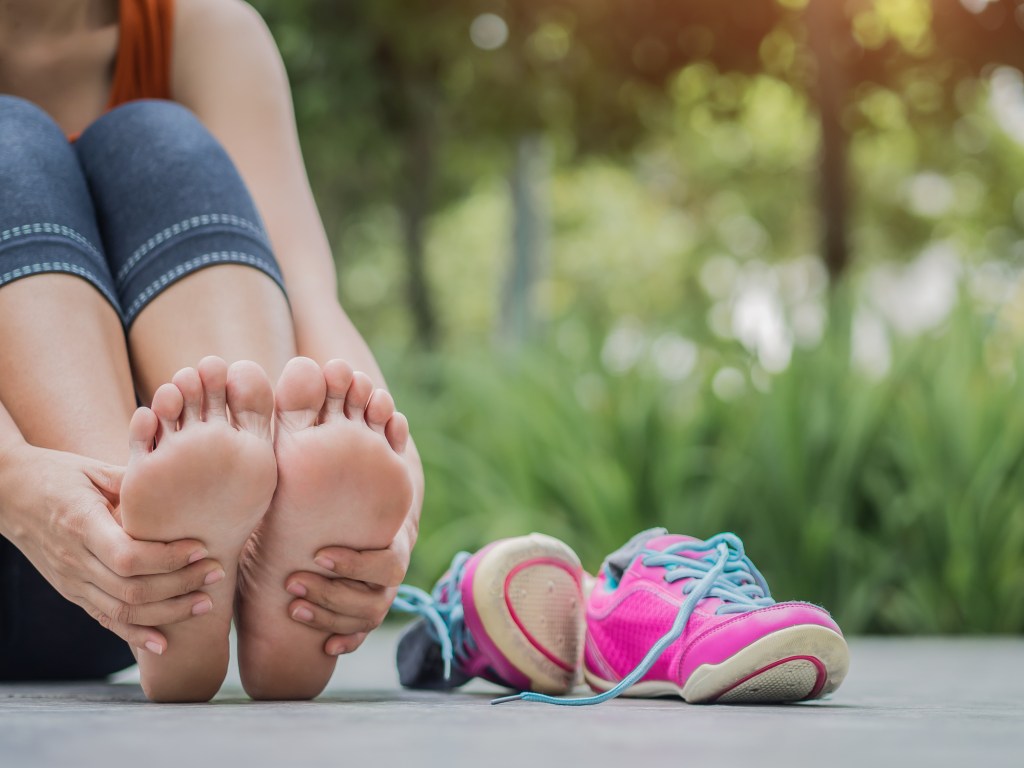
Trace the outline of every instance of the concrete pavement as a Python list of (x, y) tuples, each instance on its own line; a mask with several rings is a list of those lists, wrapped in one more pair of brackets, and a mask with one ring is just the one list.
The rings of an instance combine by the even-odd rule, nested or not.
[(343, 659), (325, 695), (310, 703), (255, 703), (244, 697), (235, 670), (212, 705), (156, 705), (147, 703), (134, 682), (94, 685), (0, 685), (0, 768), (47, 766), (162, 768), (166, 766), (494, 766), (572, 766), (634, 768), (659, 765), (762, 766), (1024, 766), (1024, 639), (857, 639), (851, 642), (851, 672), (842, 688), (828, 701), (785, 706), (690, 706), (676, 700), (617, 700), (596, 707), (568, 708), (525, 703), (488, 706), (496, 687), (474, 682), (464, 693), (445, 695), (402, 691), (392, 661), (396, 630), (387, 627), (373, 635), (357, 654)]

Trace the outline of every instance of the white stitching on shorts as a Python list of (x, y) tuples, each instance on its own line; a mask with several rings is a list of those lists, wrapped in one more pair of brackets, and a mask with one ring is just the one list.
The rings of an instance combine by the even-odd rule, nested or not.
[(196, 227), (223, 224), (234, 226), (251, 232), (258, 235), (262, 240), (265, 236), (261, 228), (255, 224), (243, 218), (230, 214), (220, 214), (214, 213), (194, 216), (177, 223), (153, 236), (137, 249), (119, 271), (116, 277), (116, 281), (121, 284), (139, 261), (160, 244), (173, 237)]
[(221, 263), (241, 263), (262, 269), (276, 281), (281, 282), (278, 270), (267, 260), (248, 254), (232, 251), (224, 251), (205, 254), (178, 265), (164, 274), (144, 289), (133, 302), (125, 314), (126, 325), (145, 305), (152, 298), (163, 288), (187, 273), (204, 266)]
[(63, 236), (81, 245), (101, 262), (105, 262), (104, 256), (100, 252), (89, 240), (76, 231), (68, 227), (53, 223), (42, 222), (17, 226), (0, 232), (0, 243), (18, 237), (22, 237), (34, 234), (51, 234)]
[(115, 308), (119, 306), (116, 299), (109, 290), (97, 276), (78, 265), (64, 262), (45, 262), (21, 267), (0, 275), (0, 286), (26, 276), (42, 273), (71, 273), (84, 278), (94, 285)]

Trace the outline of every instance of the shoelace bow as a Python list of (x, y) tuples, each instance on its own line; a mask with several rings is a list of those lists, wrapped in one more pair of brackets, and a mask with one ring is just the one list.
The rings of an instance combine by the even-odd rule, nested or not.
[(428, 621), (433, 635), (440, 645), (445, 667), (445, 680), (450, 679), (453, 664), (456, 660), (465, 661), (475, 646), (471, 636), (465, 626), (461, 592), (461, 585), (465, 563), (472, 555), (467, 552), (459, 552), (453, 559), (448, 572), (434, 587), (431, 593), (410, 585), (401, 585), (392, 604), (392, 609), (421, 616)]
[[(698, 603), (705, 598), (718, 598), (723, 601), (715, 614), (744, 613), (774, 604), (766, 580), (745, 554), (741, 540), (732, 533), (721, 533), (705, 541), (688, 541), (673, 545), (662, 551), (646, 549), (640, 554), (646, 567), (664, 567), (666, 582), (691, 579), (683, 588), (684, 600), (670, 629), (651, 648), (638, 665), (614, 687), (600, 694), (575, 698), (561, 698), (533, 692), (525, 692), (492, 700), (493, 705), (519, 700), (539, 702), (565, 706), (580, 706), (598, 704), (616, 697), (643, 678), (668, 646), (680, 637)], [(693, 557), (689, 553), (709, 553), (702, 557)]]

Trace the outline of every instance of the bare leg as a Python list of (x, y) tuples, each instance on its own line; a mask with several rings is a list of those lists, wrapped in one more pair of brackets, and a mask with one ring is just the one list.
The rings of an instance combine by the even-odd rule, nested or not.
[(130, 329), (129, 346), (136, 385), (144, 402), (149, 402), (157, 388), (184, 367), (193, 366), (206, 355), (216, 355), (230, 363), (249, 359), (264, 368), (272, 381), (276, 381), (288, 360), (295, 356), (294, 332), (289, 307), (279, 288), (261, 272), (245, 266), (221, 265), (193, 273), (164, 291), (143, 310)]
[(43, 274), (16, 281), (0, 289), (0, 327), (13, 330), (0, 336), (0, 397), (28, 442), (38, 446), (67, 451), (122, 465), (128, 458), (127, 427), (136, 404), (121, 323), (115, 311), (91, 285), (75, 276), (59, 274)]

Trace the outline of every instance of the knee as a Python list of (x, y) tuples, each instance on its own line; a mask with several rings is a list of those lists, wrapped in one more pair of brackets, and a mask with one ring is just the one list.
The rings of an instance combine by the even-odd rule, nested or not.
[(69, 153), (68, 142), (61, 129), (45, 111), (29, 101), (9, 95), (0, 95), (0, 161), (7, 170), (14, 171), (23, 166), (25, 170), (39, 167), (39, 159)]
[(53, 119), (42, 109), (30, 101), (11, 95), (0, 94), (0, 123), (3, 127), (3, 131), (0, 136), (6, 137), (15, 132), (20, 134), (31, 135), (39, 133), (51, 133), (56, 132), (64, 141), (62, 132)]
[(78, 142), (80, 150), (90, 154), (98, 152), (104, 155), (127, 153), (135, 163), (140, 159), (140, 149), (147, 165), (168, 162), (179, 163), (203, 162), (220, 149), (218, 143), (196, 116), (184, 106), (171, 101), (153, 100), (140, 100), (124, 104), (108, 112), (87, 128)]
[(193, 113), (185, 107), (171, 101), (143, 100), (128, 103), (113, 109), (93, 123), (82, 135), (76, 145), (78, 156), (87, 176), (105, 187), (114, 176), (118, 187), (145, 187), (153, 177), (161, 179), (165, 188), (176, 188), (182, 194), (207, 188), (215, 189), (240, 183), (234, 167), (225, 150)]

